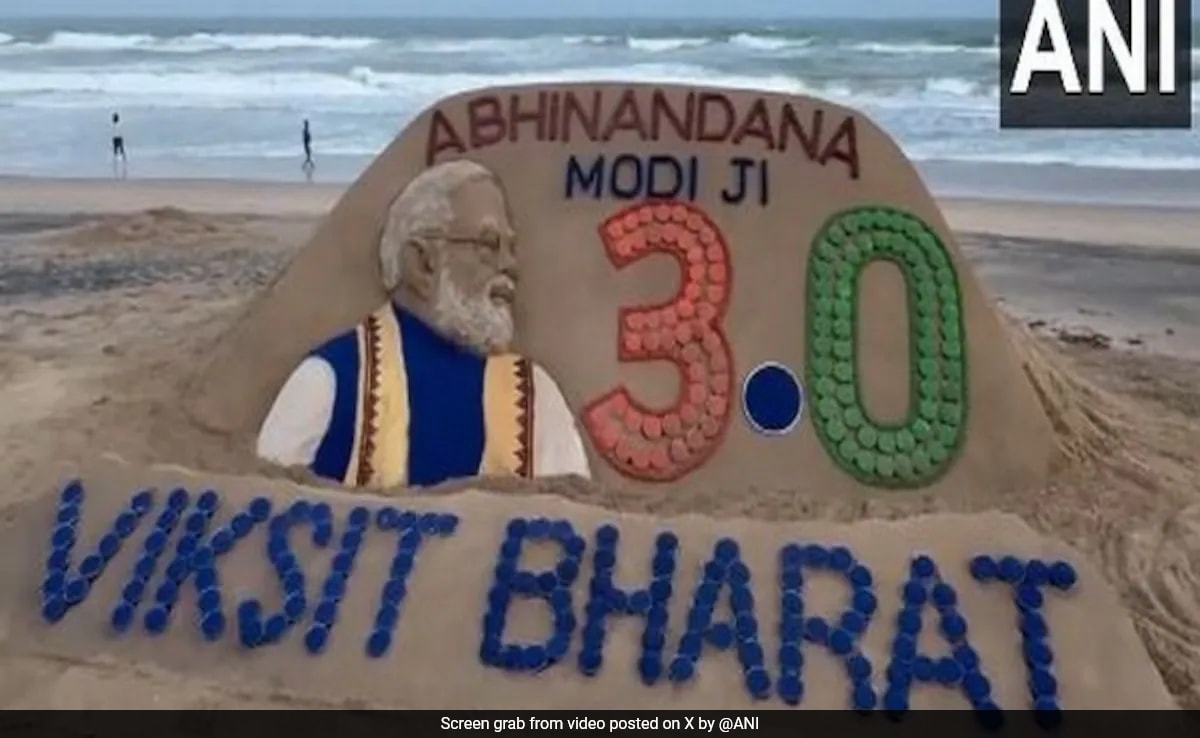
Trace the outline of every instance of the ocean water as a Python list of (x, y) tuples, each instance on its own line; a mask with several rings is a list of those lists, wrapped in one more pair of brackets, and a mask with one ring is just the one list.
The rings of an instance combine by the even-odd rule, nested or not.
[(995, 22), (990, 20), (722, 22), (639, 21), (230, 20), (0, 20), (0, 175), (111, 176), (108, 116), (115, 110), (123, 115), (132, 175), (295, 179), (300, 177), (300, 123), (313, 120), (319, 180), (350, 181), (415, 114), (444, 95), (480, 86), (558, 80), (615, 80), (689, 82), (813, 94), (863, 109), (883, 125), (924, 170), (961, 188), (1007, 181), (1005, 173), (1043, 170), (1031, 182), (1090, 179), (1071, 175), (1076, 169), (1103, 168), (1127, 179), (1147, 170), (1171, 170), (1179, 176), (1200, 168), (1200, 138), (1192, 131), (1027, 132), (998, 130)]

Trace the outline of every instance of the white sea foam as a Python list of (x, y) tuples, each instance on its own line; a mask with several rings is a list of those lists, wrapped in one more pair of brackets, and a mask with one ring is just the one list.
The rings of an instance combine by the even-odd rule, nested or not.
[(969, 54), (998, 54), (998, 46), (970, 46), (958, 44), (942, 44), (919, 42), (893, 43), (883, 42), (861, 42), (848, 45), (849, 50), (866, 53), (885, 55), (909, 55), (913, 56), (926, 55)]
[[(486, 38), (419, 38), (407, 40), (400, 45), (405, 51), (434, 54), (477, 54), (486, 53), (490, 54), (522, 52), (538, 46), (539, 39), (520, 38)], [(562, 39), (552, 38), (540, 39), (540, 43), (561, 43)]]
[(24, 72), (0, 72), (0, 94), (16, 95), (89, 94), (127, 98), (159, 98), (164, 106), (187, 106), (190, 101), (202, 103), (203, 98), (219, 98), (230, 102), (275, 99), (305, 99), (394, 96), (417, 97), (439, 96), (462, 90), (494, 85), (580, 80), (609, 81), (708, 82), (730, 87), (802, 92), (808, 88), (799, 80), (783, 75), (718, 75), (703, 67), (671, 64), (647, 64), (622, 67), (597, 67), (538, 72), (488, 74), (380, 71), (368, 66), (357, 66), (342, 74), (314, 72), (261, 72), (249, 74), (235, 71), (121, 71), (91, 70)]
[(648, 38), (628, 37), (625, 44), (632, 49), (652, 53), (660, 53), (700, 47), (709, 44), (711, 39), (690, 37), (682, 38)]
[(812, 39), (777, 36), (767, 36), (748, 33), (736, 33), (727, 40), (733, 46), (760, 52), (774, 52), (804, 49), (812, 45)]
[(1053, 150), (1047, 149), (1036, 151), (998, 151), (982, 153), (967, 151), (960, 147), (950, 149), (917, 145), (906, 152), (916, 161), (946, 160), (984, 164), (1015, 164), (1019, 165), (1081, 167), (1142, 171), (1152, 170), (1165, 171), (1185, 171), (1200, 170), (1200, 156), (1188, 156), (1172, 157), (1148, 155), (1139, 155), (1134, 153), (1113, 155), (1097, 150)]
[(247, 73), (233, 70), (186, 71), (182, 66), (162, 71), (141, 70), (115, 71), (99, 68), (66, 71), (0, 72), (0, 95), (33, 96), (44, 103), (63, 103), (54, 96), (66, 95), (85, 103), (83, 96), (146, 100), (165, 107), (212, 107), (215, 101), (222, 107), (238, 107), (239, 103), (260, 105), (273, 100), (371, 99), (392, 98), (401, 102), (440, 96), (478, 87), (560, 81), (607, 81), (703, 83), (734, 88), (820, 94), (844, 101), (870, 100), (878, 104), (914, 105), (919, 102), (914, 95), (943, 100), (955, 99), (987, 106), (994, 105), (994, 87), (966, 79), (937, 77), (893, 86), (890, 90), (861, 91), (849, 80), (826, 80), (816, 86), (789, 74), (727, 74), (699, 65), (665, 63), (504, 73), (418, 72), (383, 70), (361, 64), (341, 73), (312, 71)]
[(607, 45), (615, 42), (616, 38), (611, 36), (593, 34), (591, 35), (568, 35), (562, 37), (563, 43), (570, 45)]
[[(997, 82), (987, 55), (997, 53), (991, 29), (957, 36), (889, 28), (872, 37), (857, 29), (847, 37), (823, 28), (697, 26), (579, 25), (565, 35), (543, 25), (508, 32), (480, 22), (456, 35), (454, 27), (284, 25), (267, 32), (233, 24), (220, 29), (140, 23), (121, 34), (86, 26), (36, 33), (6, 26), (0, 36), (0, 128), (20, 133), (0, 139), (0, 171), (44, 172), (61, 158), (60, 173), (71, 174), (106, 144), (108, 115), (119, 109), (127, 120), (127, 135), (140, 162), (157, 156), (165, 169), (223, 159), (272, 161), (295, 157), (300, 117), (313, 117), (319, 153), (326, 157), (369, 158), (424, 107), (447, 95), (494, 85), (579, 81), (677, 82), (812, 95), (860, 108), (891, 132), (913, 157), (989, 163), (1088, 165), (1135, 169), (1200, 169), (1200, 141), (1186, 134), (1107, 132), (1097, 137), (997, 134)], [(1193, 88), (1193, 102), (1200, 108), (1200, 80)]]
[(655, 37), (588, 35), (571, 36), (545, 36), (506, 38), (502, 37), (460, 38), (418, 38), (407, 40), (400, 45), (404, 50), (421, 53), (467, 54), (478, 53), (494, 53), (523, 54), (556, 46), (623, 46), (635, 51), (651, 54), (658, 54), (700, 47), (710, 44), (714, 40), (704, 37)]
[(73, 51), (80, 52), (109, 52), (128, 51), (179, 54), (193, 54), (221, 51), (266, 52), (294, 49), (361, 50), (379, 43), (379, 39), (359, 37), (312, 36), (300, 34), (254, 34), (198, 33), (183, 36), (161, 37), (145, 34), (112, 34), (59, 31), (52, 33), (46, 40), (37, 42), (24, 41), (14, 43), (12, 37), (0, 35), (0, 40), (13, 51), (32, 53)]

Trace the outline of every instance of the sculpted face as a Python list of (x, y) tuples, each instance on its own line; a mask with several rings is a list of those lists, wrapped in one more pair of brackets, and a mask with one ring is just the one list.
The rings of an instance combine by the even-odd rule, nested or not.
[(430, 309), (433, 325), (457, 342), (480, 353), (498, 353), (508, 350), (514, 335), (513, 305), (517, 283), (515, 246), (516, 235), (508, 219), (503, 192), (491, 180), (475, 180), (459, 186), (451, 197), (454, 217), (446, 233), (439, 238), (434, 292)]

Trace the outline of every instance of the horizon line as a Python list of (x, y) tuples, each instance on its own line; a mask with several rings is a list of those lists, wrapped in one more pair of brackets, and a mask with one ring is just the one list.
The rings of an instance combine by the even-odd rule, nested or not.
[(619, 16), (586, 14), (528, 14), (492, 16), (474, 14), (424, 15), (374, 13), (331, 15), (296, 13), (277, 13), (261, 15), (243, 15), (215, 14), (209, 15), (113, 13), (65, 12), (0, 14), (0, 20), (40, 20), (63, 19), (114, 20), (280, 20), (294, 19), (315, 20), (358, 20), (461, 21), (465, 20), (482, 21), (590, 20), (686, 21), (693, 20), (737, 22), (750, 20), (757, 21), (839, 20), (855, 21), (872, 20), (995, 20), (996, 14), (970, 15), (829, 15), (818, 13), (790, 15), (745, 15), (741, 16), (690, 14), (685, 16), (625, 14)]

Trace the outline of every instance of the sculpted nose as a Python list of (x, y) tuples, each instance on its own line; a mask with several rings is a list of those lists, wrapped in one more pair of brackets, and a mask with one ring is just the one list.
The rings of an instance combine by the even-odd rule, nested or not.
[(501, 268), (501, 274), (509, 280), (515, 288), (519, 281), (518, 272), (515, 266), (515, 259), (510, 267)]
[(503, 275), (516, 282), (518, 277), (517, 266), (517, 262), (515, 250), (511, 245), (506, 245), (501, 247), (498, 253), (499, 264), (499, 270)]

